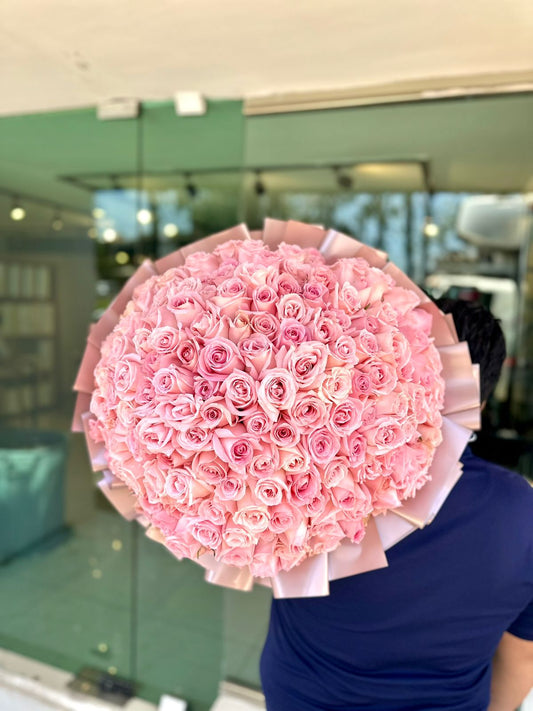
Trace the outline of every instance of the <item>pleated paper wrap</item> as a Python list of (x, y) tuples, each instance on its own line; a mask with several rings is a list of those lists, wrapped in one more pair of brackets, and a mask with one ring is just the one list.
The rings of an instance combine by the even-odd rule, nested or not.
[[(91, 396), (95, 386), (94, 371), (101, 355), (99, 346), (116, 325), (136, 287), (152, 276), (183, 265), (187, 256), (195, 252), (209, 252), (229, 240), (260, 239), (273, 250), (282, 242), (318, 249), (329, 265), (339, 258), (362, 257), (391, 276), (398, 286), (414, 291), (421, 300), (420, 308), (429, 311), (433, 317), (432, 336), (442, 361), (445, 392), (442, 433), (443, 441), (437, 449), (430, 470), (431, 479), (410, 499), (397, 508), (369, 519), (365, 536), (359, 544), (345, 540), (332, 552), (315, 555), (289, 571), (282, 571), (270, 579), (254, 579), (259, 583), (271, 587), (276, 598), (320, 596), (329, 595), (329, 581), (387, 566), (386, 550), (414, 531), (431, 523), (461, 474), (462, 468), (459, 459), (474, 429), (480, 427), (479, 378), (478, 366), (472, 364), (467, 344), (458, 340), (452, 317), (441, 313), (432, 301), (400, 270), (387, 260), (387, 255), (339, 232), (292, 221), (286, 222), (267, 218), (263, 230), (249, 232), (244, 224), (190, 244), (155, 262), (145, 261), (130, 279), (97, 323), (91, 326), (86, 348), (74, 387), (78, 393), (72, 427), (73, 431), (85, 433), (92, 469), (101, 473), (100, 489), (120, 514), (128, 520), (137, 520), (145, 529), (148, 537), (165, 545), (165, 538), (159, 530), (151, 525), (137, 507), (135, 496), (108, 468), (105, 448), (102, 443), (96, 444), (89, 435), (89, 422), (94, 416), (90, 411)], [(239, 568), (217, 562), (212, 554), (203, 554), (196, 561), (205, 568), (206, 581), (241, 590), (250, 590), (255, 582), (247, 567)]]

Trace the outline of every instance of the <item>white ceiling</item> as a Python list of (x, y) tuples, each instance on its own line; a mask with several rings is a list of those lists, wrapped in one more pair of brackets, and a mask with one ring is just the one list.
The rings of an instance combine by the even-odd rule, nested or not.
[(170, 99), (177, 90), (197, 90), (212, 98), (251, 97), (275, 93), (358, 87), (408, 80), (533, 70), (533, 3), (529, 0), (291, 0), (35, 0), (1, 0), (0, 5), (0, 115), (89, 106), (109, 98), (126, 96), (146, 100)]

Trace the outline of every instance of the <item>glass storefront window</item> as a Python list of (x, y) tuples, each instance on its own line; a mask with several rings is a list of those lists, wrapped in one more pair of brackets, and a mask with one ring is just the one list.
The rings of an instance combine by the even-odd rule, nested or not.
[[(140, 696), (155, 702), (166, 692), (188, 700), (192, 711), (207, 711), (215, 699), (219, 682), (225, 678), (259, 689), (258, 663), (268, 620), (270, 591), (260, 586), (246, 594), (208, 585), (201, 569), (190, 561), (177, 562), (168, 552), (114, 512), (94, 484), (82, 436), (69, 434), (73, 403), (72, 388), (90, 322), (100, 316), (127, 279), (146, 258), (157, 259), (190, 242), (242, 222), (257, 230), (265, 217), (298, 220), (334, 228), (382, 250), (432, 296), (459, 295), (484, 301), (502, 321), (510, 356), (494, 398), (487, 409), (488, 430), (502, 451), (514, 451), (512, 465), (531, 473), (531, 372), (528, 360), (532, 316), (530, 236), (515, 247), (476, 241), (459, 225), (461, 211), (480, 191), (448, 185), (431, 193), (421, 179), (420, 161), (349, 162), (333, 138), (330, 158), (324, 143), (317, 159), (271, 166), (267, 161), (277, 128), (259, 146), (257, 133), (247, 131), (239, 102), (215, 102), (201, 119), (177, 119), (171, 105), (147, 105), (138, 121), (101, 122), (90, 111), (0, 120), (0, 129), (9, 140), (0, 149), (5, 172), (0, 193), (0, 542), (0, 646), (78, 673), (85, 666), (133, 680)], [(279, 148), (272, 151), (272, 162), (283, 157)], [(300, 154), (309, 149), (302, 138)], [(342, 136), (351, 135), (347, 121)], [(500, 190), (502, 204), (510, 198)]]

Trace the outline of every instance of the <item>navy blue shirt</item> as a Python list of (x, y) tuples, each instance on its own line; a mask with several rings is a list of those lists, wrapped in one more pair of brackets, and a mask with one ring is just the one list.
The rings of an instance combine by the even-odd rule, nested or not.
[(533, 489), (523, 477), (474, 457), (468, 449), (463, 455), (464, 473), (430, 526), (415, 532), (387, 551), (389, 567), (331, 582), (329, 597), (273, 600), (269, 630), (261, 661), (261, 675), (268, 711), (355, 711), (360, 709), (378, 711), (485, 711), (489, 703), (491, 660), (504, 631), (533, 641)]

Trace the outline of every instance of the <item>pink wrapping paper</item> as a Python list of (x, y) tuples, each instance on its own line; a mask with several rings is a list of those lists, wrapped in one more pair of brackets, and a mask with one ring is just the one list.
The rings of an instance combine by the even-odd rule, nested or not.
[(392, 547), (419, 528), (406, 519), (397, 515), (393, 512), (388, 512), (385, 514), (375, 517), (375, 522), (384, 551)]
[[(104, 449), (88, 437), (89, 407), (94, 381), (93, 373), (101, 344), (114, 327), (136, 287), (155, 274), (183, 265), (187, 255), (199, 251), (211, 251), (218, 245), (230, 240), (262, 239), (273, 250), (283, 241), (319, 249), (329, 263), (344, 257), (363, 257), (373, 266), (382, 268), (394, 278), (399, 286), (415, 291), (420, 298), (424, 309), (430, 311), (434, 317), (432, 334), (442, 359), (446, 383), (443, 434), (443, 442), (437, 450), (430, 470), (431, 480), (412, 498), (393, 511), (369, 519), (365, 536), (360, 544), (344, 542), (332, 552), (313, 556), (288, 572), (282, 572), (269, 579), (255, 579), (259, 584), (271, 586), (275, 597), (300, 597), (328, 595), (329, 581), (387, 566), (385, 551), (409, 534), (431, 522), (461, 474), (461, 467), (458, 460), (473, 429), (479, 425), (479, 370), (472, 365), (466, 344), (459, 343), (452, 317), (443, 315), (421, 290), (398, 268), (387, 262), (387, 255), (338, 232), (300, 223), (266, 219), (263, 230), (250, 232), (242, 224), (189, 245), (153, 263), (146, 261), (130, 279), (110, 307), (90, 330), (87, 348), (80, 367), (74, 388), (78, 393), (72, 429), (85, 432), (92, 467), (104, 475), (98, 486), (118, 512), (128, 520), (137, 519), (146, 529), (146, 536), (170, 548), (163, 535), (137, 511), (134, 494), (108, 471)], [(210, 582), (241, 590), (250, 590), (254, 582), (248, 568), (236, 568), (217, 562), (212, 554), (203, 554), (197, 561), (206, 571), (205, 578)]]

